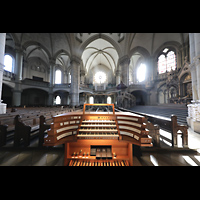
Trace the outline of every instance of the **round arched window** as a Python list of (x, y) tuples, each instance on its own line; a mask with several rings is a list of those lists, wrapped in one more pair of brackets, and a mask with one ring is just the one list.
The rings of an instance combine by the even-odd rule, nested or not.
[(60, 96), (57, 96), (56, 99), (56, 105), (57, 105), (61, 104), (61, 100)]

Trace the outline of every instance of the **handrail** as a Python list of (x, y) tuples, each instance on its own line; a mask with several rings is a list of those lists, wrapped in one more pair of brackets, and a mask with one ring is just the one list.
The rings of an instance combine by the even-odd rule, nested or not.
[(177, 141), (177, 135), (180, 134), (182, 135), (182, 143), (183, 147), (188, 147), (188, 126), (184, 125), (179, 125), (177, 122), (177, 116), (173, 115), (171, 115), (171, 118), (172, 119), (159, 116), (147, 114), (145, 113), (141, 113), (126, 109), (125, 108), (117, 107), (119, 109), (123, 111), (125, 111), (140, 115), (145, 117), (149, 121), (153, 124), (156, 124), (163, 129), (171, 133), (172, 135), (172, 145), (173, 147), (177, 147), (178, 146)]

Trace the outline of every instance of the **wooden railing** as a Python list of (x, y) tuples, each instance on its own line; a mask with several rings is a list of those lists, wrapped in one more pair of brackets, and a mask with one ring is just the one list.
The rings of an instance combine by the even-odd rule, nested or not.
[[(177, 140), (177, 139), (178, 134), (181, 134), (182, 138), (182, 143), (183, 147), (188, 147), (188, 127), (185, 125), (179, 125), (177, 122), (177, 116), (173, 115), (171, 115), (171, 119), (155, 115), (153, 115), (142, 113), (137, 112), (130, 110), (124, 108), (118, 107), (118, 109), (124, 111), (133, 113), (144, 116), (147, 120), (148, 121), (154, 125), (157, 125), (164, 130), (172, 134), (172, 138), (171, 143), (172, 143), (172, 147), (178, 147)], [(157, 144), (159, 144), (159, 140), (158, 127), (154, 127), (155, 130), (153, 132), (153, 127), (151, 125), (152, 129), (152, 130), (151, 130), (153, 134), (156, 133), (153, 135), (153, 139), (156, 139)]]

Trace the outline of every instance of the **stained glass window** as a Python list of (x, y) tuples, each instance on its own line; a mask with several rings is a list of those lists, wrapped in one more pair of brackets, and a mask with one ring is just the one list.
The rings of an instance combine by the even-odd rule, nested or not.
[(164, 56), (163, 54), (159, 56), (158, 61), (158, 70), (159, 74), (167, 72), (166, 71), (166, 61), (165, 54)]
[(158, 73), (161, 74), (166, 72), (166, 71), (168, 72), (172, 70), (175, 70), (176, 68), (176, 57), (175, 52), (166, 48), (162, 51), (165, 52), (159, 56), (158, 59)]
[(167, 71), (171, 71), (171, 69), (174, 70), (176, 69), (176, 60), (175, 53), (172, 51), (170, 51), (167, 55)]

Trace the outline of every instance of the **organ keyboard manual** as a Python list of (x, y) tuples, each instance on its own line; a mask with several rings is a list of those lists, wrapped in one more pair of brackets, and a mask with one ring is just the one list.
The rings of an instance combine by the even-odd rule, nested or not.
[(149, 131), (146, 128), (145, 118), (141, 116), (127, 112), (115, 112), (114, 104), (84, 104), (83, 108), (83, 112), (72, 112), (55, 116), (53, 118), (53, 123), (51, 123), (51, 127), (47, 132), (48, 135), (44, 138), (44, 146), (54, 146), (62, 144), (65, 144), (65, 148), (64, 165), (67, 166), (133, 166), (133, 150), (132, 145), (135, 145), (148, 147), (152, 147), (152, 139), (148, 134)]

